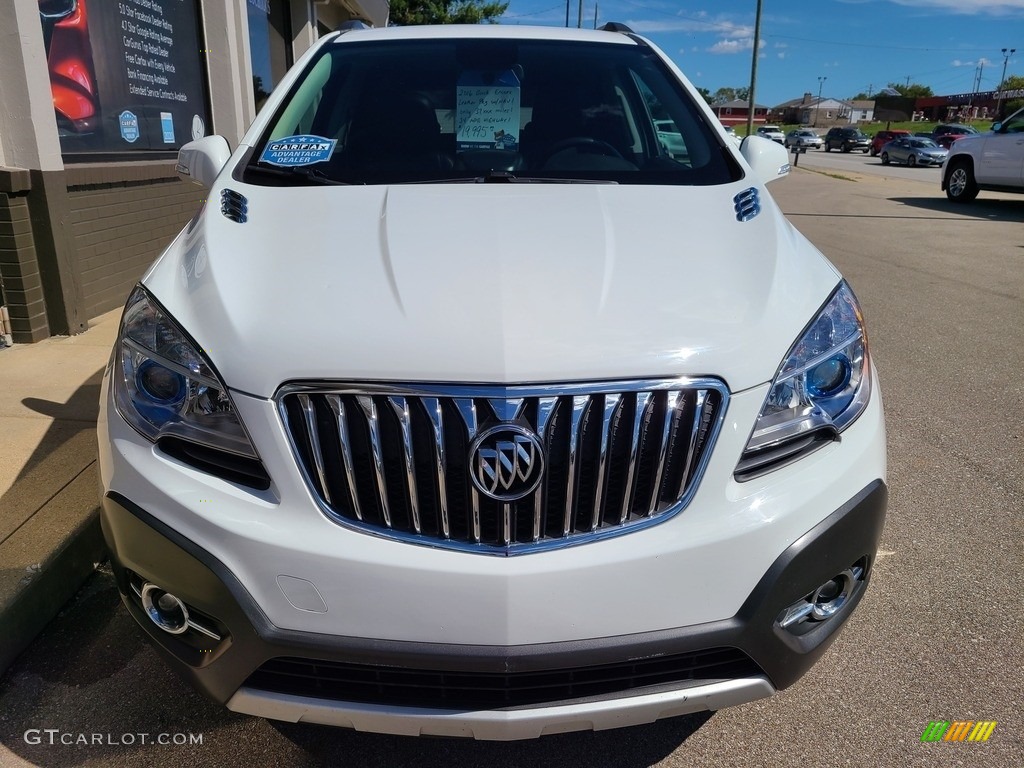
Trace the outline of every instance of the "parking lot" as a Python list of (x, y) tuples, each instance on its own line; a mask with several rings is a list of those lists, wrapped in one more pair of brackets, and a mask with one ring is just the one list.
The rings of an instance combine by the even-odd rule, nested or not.
[[(875, 363), (880, 372), (888, 422), (890, 510), (871, 589), (849, 625), (815, 668), (797, 684), (766, 701), (625, 730), (552, 736), (533, 742), (507, 744), (389, 737), (307, 726), (281, 725), (229, 713), (206, 701), (174, 677), (121, 608), (110, 572), (101, 569), (0, 682), (0, 766), (314, 765), (393, 766), (788, 766), (1021, 766), (1024, 749), (1020, 702), (1024, 699), (1024, 615), (1018, 582), (1024, 543), (1024, 411), (1022, 301), (1024, 286), (1024, 197), (983, 193), (973, 205), (954, 206), (939, 192), (939, 169), (894, 169), (867, 155), (812, 151), (800, 157), (800, 168), (770, 189), (794, 224), (844, 272), (864, 305)], [(986, 743), (921, 743), (922, 731), (932, 720), (998, 721)], [(159, 734), (184, 735), (189, 743), (153, 743)], [(102, 733), (100, 744), (76, 737)], [(55, 744), (47, 741), (46, 729), (59, 733)]]

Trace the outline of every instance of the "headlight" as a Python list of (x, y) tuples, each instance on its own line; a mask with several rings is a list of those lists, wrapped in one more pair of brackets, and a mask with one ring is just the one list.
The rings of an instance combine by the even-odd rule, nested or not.
[(788, 353), (773, 381), (767, 397), (736, 471), (737, 480), (746, 480), (796, 458), (826, 442), (833, 440), (864, 411), (870, 396), (871, 380), (867, 341), (860, 308), (852, 291), (843, 281)]
[(112, 377), (115, 403), (121, 416), (144, 436), (155, 442), (163, 438), (176, 438), (254, 459), (258, 457), (233, 407), (226, 389), (204, 356), (164, 310), (139, 285), (129, 298), (122, 321), (117, 350), (119, 364)]

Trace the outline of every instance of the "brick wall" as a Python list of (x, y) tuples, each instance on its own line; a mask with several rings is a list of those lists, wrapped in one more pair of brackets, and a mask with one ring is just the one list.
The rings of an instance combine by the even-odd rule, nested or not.
[(3, 288), (3, 302), (9, 309), (14, 340), (20, 342), (34, 342), (49, 336), (42, 284), (37, 262), (27, 193), (30, 187), (28, 173), (24, 171), (4, 171), (0, 180), (0, 280)]
[(125, 163), (99, 166), (67, 166), (69, 219), (82, 290), (85, 317), (92, 318), (123, 305), (131, 288), (154, 260), (194, 214), (206, 191), (181, 181), (174, 171), (173, 163)]

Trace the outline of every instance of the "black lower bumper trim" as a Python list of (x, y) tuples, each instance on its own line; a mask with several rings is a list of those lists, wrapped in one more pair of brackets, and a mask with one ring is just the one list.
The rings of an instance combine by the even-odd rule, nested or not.
[[(708, 624), (623, 636), (525, 646), (485, 646), (387, 641), (284, 630), (273, 625), (239, 581), (219, 560), (121, 495), (112, 492), (104, 498), (101, 520), (115, 572), (126, 606), (172, 665), (200, 690), (223, 704), (258, 670), (273, 659), (288, 658), (336, 664), (473, 674), (512, 674), (593, 668), (624, 663), (632, 659), (669, 658), (713, 649), (736, 648), (766, 674), (776, 689), (790, 686), (818, 660), (864, 594), (883, 526), (888, 492), (883, 482), (874, 482), (787, 548), (768, 570), (734, 617)], [(219, 653), (216, 664), (191, 663), (177, 648), (172, 637), (156, 628), (129, 596), (128, 569), (161, 586), (225, 626), (231, 646)], [(797, 636), (778, 626), (778, 617), (786, 608), (859, 560), (867, 564), (865, 577), (838, 615)]]

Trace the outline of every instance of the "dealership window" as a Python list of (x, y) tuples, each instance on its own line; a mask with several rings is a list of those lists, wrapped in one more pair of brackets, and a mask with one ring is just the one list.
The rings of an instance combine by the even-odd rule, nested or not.
[(291, 27), (291, 9), (289, 0), (247, 0), (247, 9), (250, 51), (252, 66), (254, 94), (257, 110), (261, 107), (269, 94), (294, 62), (291, 47), (292, 34)]

